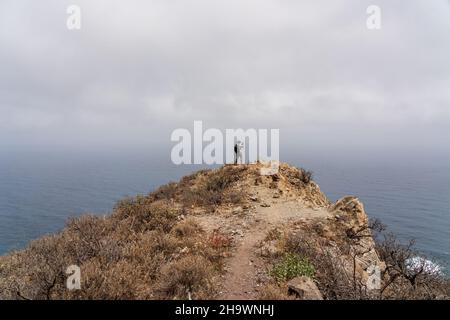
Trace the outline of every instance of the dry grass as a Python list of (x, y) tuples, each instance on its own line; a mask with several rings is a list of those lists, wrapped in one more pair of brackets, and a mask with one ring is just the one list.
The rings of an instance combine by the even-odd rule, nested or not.
[(183, 190), (181, 194), (181, 202), (187, 206), (216, 206), (228, 203), (239, 204), (243, 202), (245, 192), (241, 189), (234, 188), (237, 181), (242, 180), (243, 175), (245, 175), (248, 168), (247, 166), (225, 166), (212, 171), (205, 171), (201, 172), (194, 177), (190, 176), (185, 179), (179, 184), (183, 186)]
[[(188, 293), (194, 298), (208, 298), (214, 294), (212, 283), (214, 278), (221, 270), (224, 246), (216, 247), (210, 243), (212, 235), (206, 234), (193, 220), (181, 218), (180, 206), (175, 206), (171, 200), (177, 193), (172, 184), (165, 188), (161, 188), (148, 196), (139, 196), (121, 201), (115, 206), (111, 215), (106, 217), (87, 215), (69, 220), (65, 229), (57, 234), (41, 238), (33, 242), (24, 250), (0, 257), (0, 299), (149, 299), (158, 298), (162, 299), (185, 298)], [(81, 290), (69, 291), (66, 287), (66, 268), (71, 265), (78, 265), (81, 270)]]
[(204, 299), (212, 296), (214, 292), (213, 288), (212, 279), (213, 270), (209, 261), (205, 257), (194, 255), (190, 255), (165, 265), (161, 270), (161, 274), (156, 285), (157, 285), (156, 293), (158, 298), (163, 299), (186, 299), (190, 298), (197, 299)]
[(339, 300), (346, 299), (409, 299), (413, 300), (426, 299), (444, 299), (450, 296), (450, 280), (441, 274), (431, 274), (418, 270), (413, 272), (406, 267), (406, 260), (419, 254), (409, 245), (401, 245), (393, 235), (388, 236), (376, 246), (378, 254), (387, 267), (382, 273), (382, 290), (370, 291), (366, 288), (366, 283), (352, 273), (353, 265), (351, 253), (353, 238), (347, 238), (347, 246), (342, 238), (339, 245), (317, 234), (317, 230), (313, 227), (303, 229), (302, 232), (288, 233), (280, 239), (284, 253), (293, 254), (306, 258), (314, 267), (315, 271), (314, 278), (325, 299)]
[(282, 175), (286, 177), (289, 182), (293, 185), (299, 187), (303, 187), (308, 184), (313, 180), (313, 173), (310, 171), (306, 170), (302, 168), (296, 168), (283, 164), (280, 167), (280, 171)]

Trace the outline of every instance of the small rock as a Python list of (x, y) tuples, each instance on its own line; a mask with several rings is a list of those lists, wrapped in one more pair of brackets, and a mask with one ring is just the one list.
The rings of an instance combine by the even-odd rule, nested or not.
[(261, 247), (260, 252), (261, 256), (267, 258), (277, 256), (280, 254), (280, 250), (278, 249), (276, 245), (276, 241), (272, 241), (268, 243), (266, 243)]
[(189, 253), (189, 248), (188, 247), (184, 247), (184, 248), (180, 250), (181, 255), (182, 254)]
[(252, 201), (256, 201), (254, 202), (258, 201), (258, 198), (255, 196), (250, 196), (250, 200)]
[(263, 203), (259, 206), (264, 207), (270, 207), (270, 204), (266, 203)]
[(236, 207), (232, 209), (232, 213), (235, 214), (239, 214), (243, 213), (243, 208), (239, 206), (240, 207)]

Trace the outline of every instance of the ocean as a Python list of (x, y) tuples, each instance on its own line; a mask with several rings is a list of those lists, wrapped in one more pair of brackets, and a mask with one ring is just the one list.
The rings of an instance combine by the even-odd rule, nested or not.
[[(37, 154), (3, 154), (0, 158), (0, 255), (12, 250), (24, 248), (29, 241), (45, 234), (56, 232), (63, 227), (68, 217), (80, 215), (84, 213), (107, 214), (116, 202), (124, 197), (148, 193), (160, 185), (172, 181), (176, 181), (183, 176), (200, 168), (199, 166), (177, 166), (170, 164), (170, 160), (163, 157), (158, 159), (152, 154), (112, 152), (108, 154), (81, 156), (75, 153), (62, 155), (42, 152)], [(294, 157), (286, 162), (313, 170), (315, 179), (325, 194), (333, 201), (345, 195), (355, 195), (362, 200), (369, 216), (378, 218), (403, 241), (416, 239), (416, 248), (428, 255), (435, 261), (449, 270), (450, 258), (450, 165), (445, 163), (440, 164), (372, 161), (364, 162), (333, 161), (320, 157), (311, 156), (307, 158)]]

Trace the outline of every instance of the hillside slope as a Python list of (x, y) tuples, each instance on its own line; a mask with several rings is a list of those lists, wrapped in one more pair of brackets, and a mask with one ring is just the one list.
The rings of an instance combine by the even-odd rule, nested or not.
[[(0, 257), (0, 299), (301, 299), (442, 298), (448, 297), (448, 283), (440, 276), (432, 277), (421, 272), (411, 282), (406, 272), (401, 273), (396, 266), (400, 260), (385, 254), (390, 250), (380, 250), (375, 244), (367, 215), (361, 202), (356, 198), (347, 196), (331, 204), (307, 171), (282, 164), (278, 173), (268, 176), (260, 174), (261, 164), (226, 166), (213, 170), (203, 170), (183, 178), (177, 183), (170, 183), (145, 196), (139, 196), (121, 201), (115, 207), (110, 215), (102, 217), (87, 215), (70, 220), (60, 233), (35, 240), (25, 249)], [(81, 271), (81, 290), (66, 289), (67, 268), (72, 265), (79, 266)], [(381, 289), (370, 290), (369, 279), (374, 269), (381, 271)]]

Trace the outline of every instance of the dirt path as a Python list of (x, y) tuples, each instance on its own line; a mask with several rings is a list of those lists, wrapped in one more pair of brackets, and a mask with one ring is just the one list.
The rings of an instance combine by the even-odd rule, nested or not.
[(222, 292), (219, 294), (218, 299), (229, 300), (237, 300), (256, 299), (258, 296), (259, 283), (258, 275), (264, 272), (262, 261), (256, 253), (256, 247), (259, 242), (264, 239), (265, 233), (263, 229), (259, 228), (247, 233), (237, 247), (233, 255), (227, 263), (227, 272), (223, 280)]
[(274, 192), (265, 188), (254, 187), (253, 193), (263, 202), (255, 202), (256, 208), (244, 218), (231, 216), (229, 217), (219, 217), (215, 215), (202, 216), (197, 218), (198, 221), (205, 229), (210, 231), (215, 229), (228, 230), (232, 230), (235, 235), (235, 247), (232, 251), (232, 255), (226, 263), (225, 269), (226, 273), (223, 277), (222, 285), (222, 289), (217, 298), (225, 300), (241, 300), (254, 299), (258, 298), (260, 288), (259, 284), (264, 277), (267, 277), (265, 265), (258, 253), (258, 245), (265, 237), (268, 231), (277, 225), (288, 222), (291, 220), (324, 218), (330, 213), (325, 209), (312, 209), (303, 207), (299, 202), (293, 199), (279, 198), (274, 198)]

